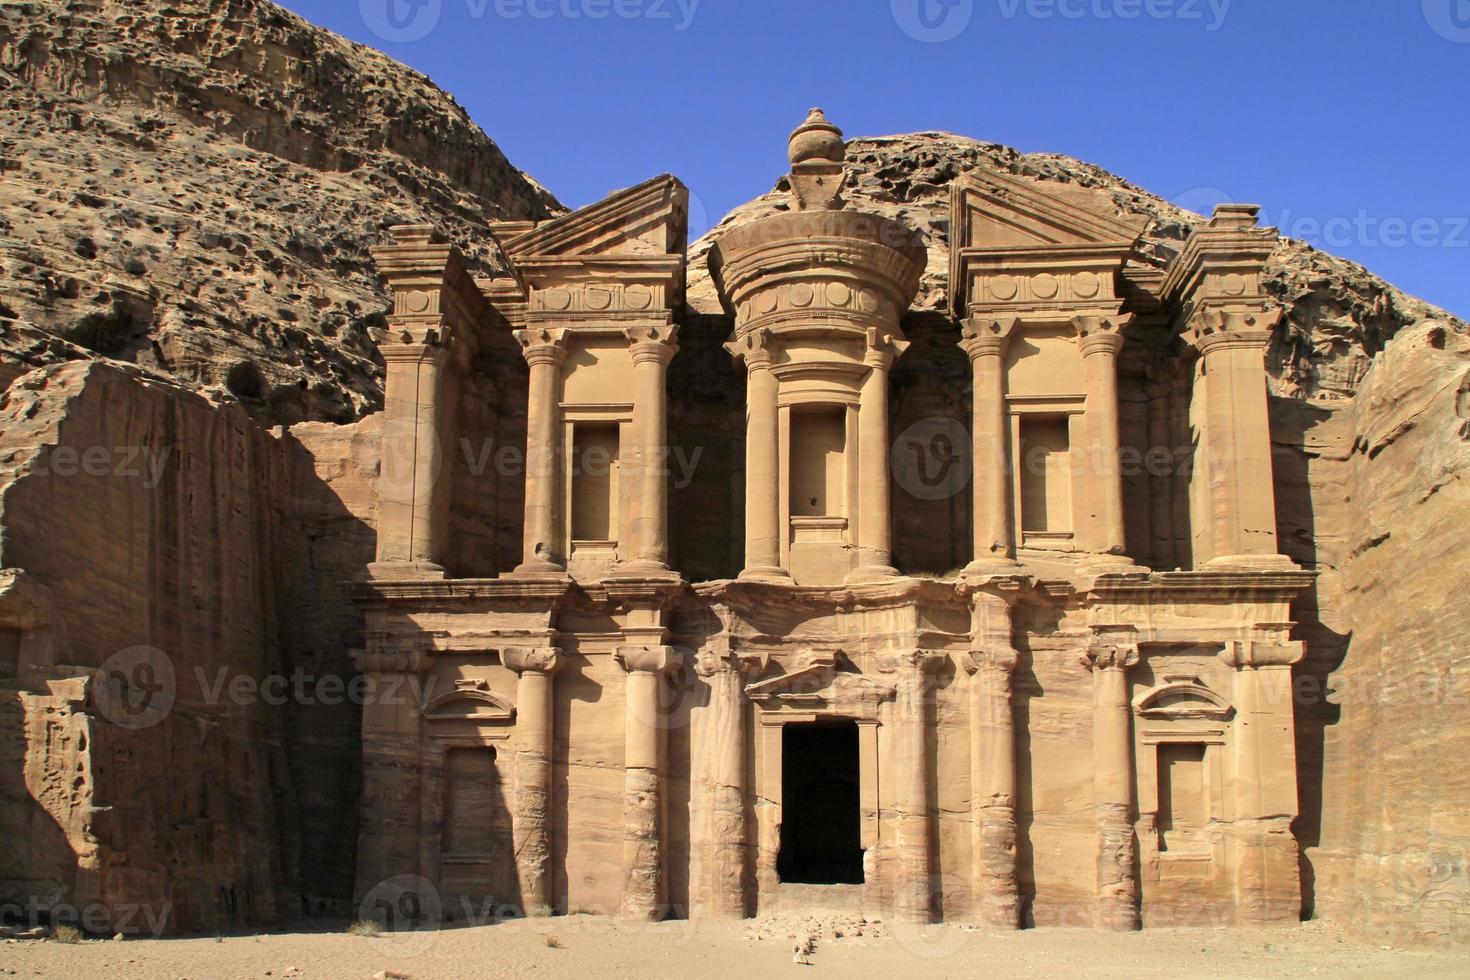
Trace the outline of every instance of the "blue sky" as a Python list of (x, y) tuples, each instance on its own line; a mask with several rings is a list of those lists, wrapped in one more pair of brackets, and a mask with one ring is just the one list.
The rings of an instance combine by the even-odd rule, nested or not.
[(939, 129), (1032, 151), (1062, 152), (1100, 165), (1149, 190), (1201, 210), (1220, 197), (1262, 204), (1266, 220), (1326, 250), (1355, 260), (1409, 292), (1470, 317), (1470, 108), (1470, 0), (284, 0), (285, 7), (423, 71), (457, 98), (512, 159), (573, 207), (666, 170), (688, 183), (713, 223), (730, 209), (766, 191), (785, 168), (784, 137), (815, 104), (851, 136)]

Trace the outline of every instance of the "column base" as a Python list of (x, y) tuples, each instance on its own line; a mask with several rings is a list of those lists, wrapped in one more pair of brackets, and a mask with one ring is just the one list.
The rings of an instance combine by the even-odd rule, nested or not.
[(446, 570), (440, 565), (425, 561), (387, 561), (370, 563), (367, 567), (369, 579), (377, 581), (441, 580), (447, 577)]
[(518, 578), (565, 578), (569, 576), (565, 567), (550, 562), (536, 561), (523, 563), (515, 568), (510, 577)]
[(793, 578), (787, 570), (778, 566), (753, 565), (743, 569), (737, 578), (742, 581), (766, 581), (790, 584)]
[(678, 572), (671, 570), (665, 563), (643, 559), (636, 559), (614, 564), (605, 579), (632, 579), (643, 580), (662, 579), (677, 580), (683, 578)]
[(844, 583), (848, 585), (891, 580), (903, 577), (897, 569), (885, 564), (876, 564), (872, 565), (861, 565), (849, 573), (844, 579)]
[(1079, 558), (1073, 576), (1073, 586), (1080, 591), (1089, 591), (1100, 578), (1111, 576), (1146, 577), (1152, 573), (1152, 569), (1139, 564), (1129, 557), (1121, 555), (1103, 554), (1105, 555), (1087, 555)]
[(982, 578), (1000, 575), (1014, 575), (1020, 573), (1026, 566), (1022, 563), (1012, 558), (999, 556), (989, 556), (972, 561), (961, 570), (959, 578)]
[(1287, 556), (1278, 554), (1240, 555), (1220, 556), (1204, 562), (1203, 569), (1215, 571), (1292, 571), (1299, 570), (1300, 566)]

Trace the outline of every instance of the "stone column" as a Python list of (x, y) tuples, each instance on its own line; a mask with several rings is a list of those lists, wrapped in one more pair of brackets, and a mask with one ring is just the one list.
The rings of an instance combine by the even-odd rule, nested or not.
[(627, 330), (634, 368), (634, 406), (633, 429), (637, 442), (632, 454), (623, 453), (625, 460), (631, 455), (634, 461), (632, 476), (637, 484), (634, 494), (632, 539), (624, 572), (655, 575), (668, 573), (668, 530), (667, 415), (666, 368), (677, 350), (677, 325), (659, 327), (634, 327)]
[(932, 827), (928, 791), (929, 776), (928, 721), (929, 681), (927, 670), (933, 659), (927, 651), (915, 650), (888, 655), (884, 669), (896, 671), (895, 721), (891, 753), (892, 767), (897, 779), (895, 790), (896, 832), (893, 891), (896, 914), (909, 922), (928, 922), (932, 919), (934, 883), (930, 844)]
[(1292, 668), (1306, 654), (1303, 642), (1229, 642), (1220, 659), (1235, 668), (1234, 701), (1236, 711), (1233, 752), (1236, 773), (1233, 829), (1236, 916), (1239, 924), (1298, 922), (1302, 905), (1297, 842), (1290, 826), (1298, 812)]
[(980, 920), (993, 928), (1014, 929), (1020, 926), (1020, 902), (1016, 861), (1017, 848), (1015, 734), (1012, 701), (1013, 674), (1018, 660), (1012, 641), (1012, 609), (1015, 601), (1031, 581), (1028, 577), (1013, 575), (964, 580), (971, 607), (971, 650), (964, 665), (972, 678), (970, 687), (973, 891)]
[(727, 345), (727, 349), (745, 361), (747, 372), (746, 488), (746, 542), (745, 565), (740, 578), (790, 579), (789, 572), (781, 566), (780, 481), (778, 382), (773, 372), (773, 339), (768, 331), (758, 331)]
[(1073, 319), (1083, 359), (1086, 384), (1085, 431), (1088, 435), (1088, 443), (1081, 454), (1089, 487), (1088, 502), (1091, 509), (1084, 548), (1097, 554), (1123, 556), (1125, 551), (1121, 474), (1119, 463), (1119, 414), (1117, 380), (1117, 355), (1123, 344), (1122, 329), (1129, 317), (1083, 315)]
[(565, 570), (562, 540), (562, 494), (560, 485), (561, 415), (559, 404), (559, 367), (565, 354), (564, 333), (559, 330), (521, 330), (515, 334), (530, 368), (527, 420), (527, 440), (522, 563), (514, 570), (517, 575), (563, 574)]
[(1126, 639), (1105, 636), (1095, 639), (1082, 661), (1093, 673), (1094, 699), (1093, 750), (1094, 806), (1098, 832), (1096, 867), (1098, 927), (1121, 931), (1140, 928), (1137, 853), (1133, 822), (1134, 788), (1131, 717), (1127, 669), (1138, 662), (1137, 645)]
[(515, 729), (516, 745), (513, 833), (523, 913), (534, 914), (550, 906), (550, 849), (549, 830), (552, 806), (553, 724), (553, 676), (562, 661), (556, 648), (506, 648), (502, 657), (505, 666), (518, 674)]
[(851, 582), (894, 577), (899, 574), (891, 563), (891, 507), (888, 425), (888, 384), (889, 370), (897, 354), (886, 340), (872, 335), (864, 361), (869, 370), (860, 387), (858, 415), (858, 485), (857, 530), (858, 566), (848, 577)]
[(1015, 318), (970, 318), (963, 324), (961, 345), (969, 356), (972, 369), (972, 433), (973, 555), (968, 571), (973, 573), (999, 566), (1014, 566), (1015, 539), (1011, 503), (1011, 468), (1008, 440), (1009, 421), (1005, 393), (1005, 351), (1019, 321)]
[(972, 754), (976, 760), (974, 813), (975, 881), (977, 902), (982, 920), (993, 928), (1019, 929), (1020, 903), (1016, 866), (1017, 826), (1015, 810), (1016, 779), (1014, 721), (1012, 711), (1012, 678), (1017, 659), (1014, 649), (1007, 647), (971, 651), (969, 667), (974, 673), (971, 702), (972, 720)]
[(622, 914), (623, 918), (651, 921), (661, 918), (665, 910), (665, 885), (663, 869), (661, 771), (665, 724), (659, 694), (665, 677), (679, 665), (680, 659), (672, 646), (625, 645), (618, 648), (615, 658), (627, 673), (625, 720), (625, 789)]
[(1195, 398), (1203, 400), (1203, 420), (1208, 429), (1204, 457), (1195, 461), (1196, 468), (1208, 478), (1195, 481), (1199, 492), (1209, 493), (1207, 511), (1211, 516), (1208, 554), (1195, 554), (1195, 565), (1282, 564), (1288, 560), (1278, 554), (1272, 461), (1264, 355), (1281, 311), (1265, 312), (1215, 312), (1196, 316), (1186, 337), (1204, 362), (1195, 379)]
[(750, 843), (746, 809), (747, 786), (745, 749), (747, 742), (747, 700), (744, 692), (745, 674), (738, 656), (730, 649), (702, 651), (696, 662), (696, 670), (711, 688), (706, 724), (702, 726), (700, 754), (708, 771), (705, 806), (708, 814), (706, 838), (701, 859), (709, 889), (708, 908), (713, 917), (729, 919), (745, 918), (749, 914), (747, 870)]
[(442, 578), (445, 573), (442, 562), (447, 516), (447, 496), (440, 484), (450, 414), (447, 394), (449, 367), (448, 332), (441, 330), (418, 331), (425, 342), (381, 344), (380, 348), (386, 367), (384, 424), (380, 484), (380, 518), (376, 561), (369, 568), (373, 578)]

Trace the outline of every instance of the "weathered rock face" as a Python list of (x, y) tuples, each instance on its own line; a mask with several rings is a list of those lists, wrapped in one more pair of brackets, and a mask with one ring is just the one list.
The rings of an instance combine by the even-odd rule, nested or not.
[[(7, 898), (171, 907), (170, 928), (210, 927), (343, 907), (353, 892), (362, 712), (339, 697), (220, 700), (218, 677), (351, 678), (363, 620), (350, 584), (374, 557), (382, 371), (370, 339), (389, 303), (367, 251), (398, 221), (431, 222), (476, 263), (491, 267), (490, 220), (542, 218), (562, 210), (425, 78), (259, 0), (99, 3), (33, 0), (0, 8), (0, 388), (0, 627), (0, 878)], [(1288, 311), (1269, 354), (1281, 541), (1295, 559), (1322, 572), (1315, 594), (1294, 610), (1311, 653), (1298, 672), (1297, 729), (1304, 887), (1309, 911), (1376, 928), (1396, 941), (1469, 942), (1470, 788), (1459, 765), (1467, 745), (1466, 470), (1470, 457), (1470, 354), (1464, 325), (1344, 261), (1283, 241), (1268, 267), (1271, 291)], [(929, 262), (905, 329), (914, 344), (893, 369), (890, 429), (968, 414), (970, 376), (947, 307), (949, 184), (977, 168), (1095, 189), (1149, 221), (1141, 259), (1163, 265), (1201, 220), (1089, 164), (933, 133), (852, 141), (849, 198), (862, 210), (901, 220), (925, 233)], [(672, 561), (695, 580), (736, 574), (742, 521), (743, 379), (721, 346), (731, 327), (705, 270), (709, 247), (731, 228), (785, 207), (786, 186), (736, 211), (691, 251), (690, 310), (670, 372), (671, 443), (697, 464), (671, 493)], [(482, 479), (489, 451), (524, 444), (525, 369), (502, 358), (460, 399), (465, 428), (497, 439), (453, 448), (455, 493), (478, 517), (454, 527), (456, 572), (489, 576), (513, 564), (520, 545), (520, 483)], [(159, 649), (174, 668), (180, 709), (144, 730), (106, 723), (112, 680), (93, 673), (116, 653), (142, 644)], [(969, 557), (966, 501), (945, 519), (898, 494), (894, 511), (895, 562), (906, 571), (946, 572)], [(1073, 768), (1082, 787), (1090, 715), (1073, 711), (1037, 737), (1020, 763), (1023, 795), (1035, 766)], [(625, 787), (601, 753), (621, 732), (590, 729), (588, 755), (566, 761), (571, 790), (617, 816)], [(1043, 821), (1019, 846), (1040, 874), (1092, 887), (1039, 803)], [(1085, 673), (1021, 676), (1016, 723), (1028, 730), (1041, 697), (1085, 702)], [(556, 860), (581, 847), (588, 865), (618, 861), (607, 827), (555, 843)], [(579, 704), (622, 686), (612, 669), (572, 697)], [(1033, 909), (1034, 922), (1062, 921), (1061, 904)], [(54, 363), (102, 358), (135, 366)]]
[(1470, 752), (1466, 723), (1470, 695), (1467, 587), (1465, 516), (1470, 498), (1470, 339), (1447, 323), (1430, 322), (1402, 332), (1375, 361), (1352, 402), (1278, 402), (1274, 416), (1282, 539), (1298, 560), (1320, 569), (1317, 596), (1298, 610), (1310, 656), (1298, 671), (1297, 711), (1299, 762), (1321, 794), (1305, 793), (1298, 828), (1318, 913), (1402, 942), (1461, 943), (1470, 939), (1470, 782), (1462, 766), (1442, 763)]
[(368, 333), (382, 322), (384, 303), (367, 250), (390, 224), (430, 220), (478, 262), (487, 258), (489, 220), (543, 218), (561, 210), (555, 199), (513, 166), (453, 100), (416, 72), (309, 24), (265, 0), (191, 0), (187, 3), (37, 0), (0, 9), (0, 363), (31, 365), (98, 355), (124, 360), (192, 386), (228, 389), (265, 422), (348, 421), (381, 406), (381, 374)]
[(150, 929), (127, 909), (167, 913), (169, 929), (199, 929), (275, 919), (339, 903), (349, 884), (356, 811), (340, 802), (355, 797), (357, 708), (343, 693), (351, 672), (345, 650), (360, 638), (361, 614), (348, 597), (351, 578), (371, 556), (377, 420), (350, 427), (304, 425), (294, 434), (266, 433), (237, 405), (220, 407), (175, 386), (148, 380), (136, 369), (86, 361), (27, 373), (0, 398), (0, 567), (15, 570), (0, 574), (0, 626), (15, 654), (0, 673), (6, 725), (0, 795), (9, 845), (0, 857), (0, 893), (8, 908), (47, 908), (55, 902), (100, 909), (107, 929)]

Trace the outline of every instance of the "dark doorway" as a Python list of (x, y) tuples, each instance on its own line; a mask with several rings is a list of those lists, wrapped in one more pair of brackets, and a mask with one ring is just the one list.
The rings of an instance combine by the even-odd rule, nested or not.
[(777, 865), (779, 880), (788, 883), (825, 884), (860, 884), (864, 882), (861, 840), (858, 728), (854, 722), (793, 724), (783, 725), (782, 796), (781, 837)]

